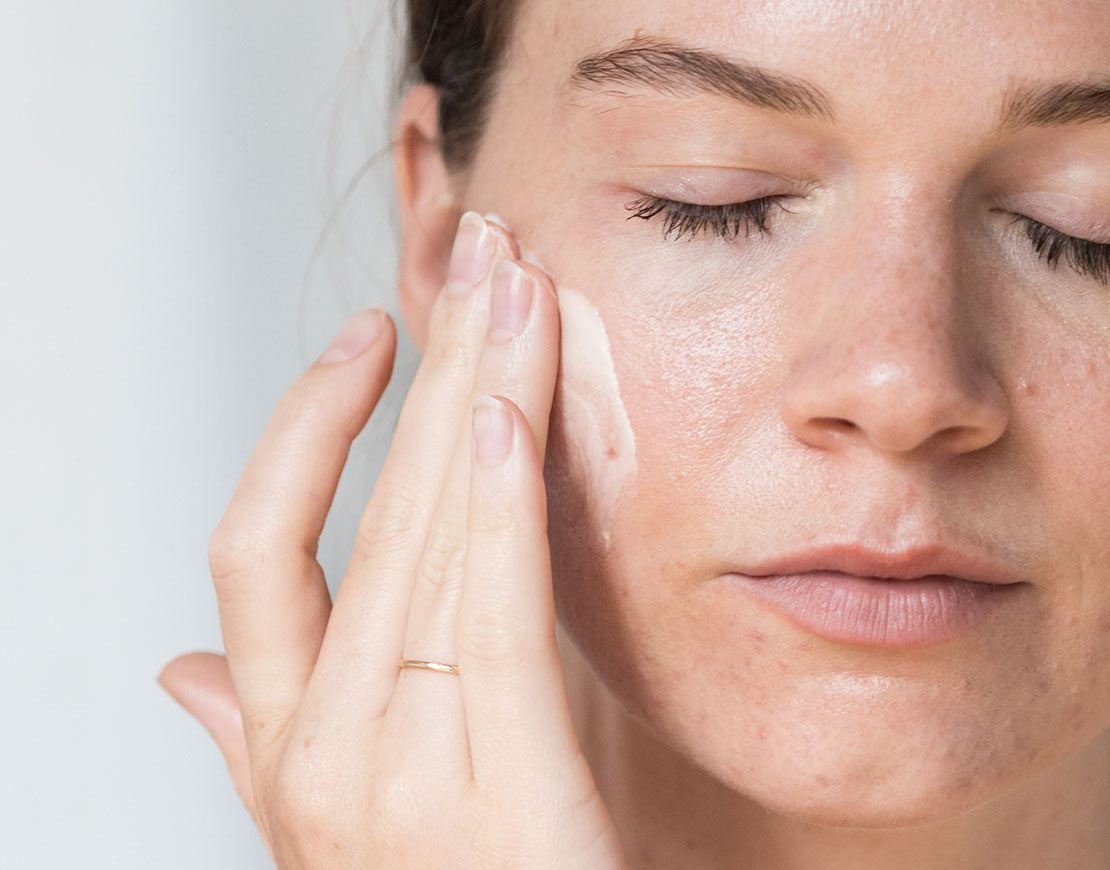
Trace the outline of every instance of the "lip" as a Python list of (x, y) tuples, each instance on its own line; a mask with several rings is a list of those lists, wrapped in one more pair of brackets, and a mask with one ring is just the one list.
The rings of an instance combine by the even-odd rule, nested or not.
[(743, 572), (725, 574), (723, 579), (765, 602), (801, 627), (829, 640), (857, 645), (891, 647), (922, 647), (940, 643), (982, 624), (995, 611), (1029, 584), (991, 559), (934, 545), (892, 553), (855, 546), (835, 546), (802, 552), (744, 568)]
[(1021, 582), (1022, 578), (1014, 574), (1001, 565), (988, 558), (938, 545), (924, 546), (901, 551), (887, 552), (855, 545), (835, 545), (801, 552), (780, 559), (770, 560), (745, 568), (742, 573), (749, 576), (788, 575), (819, 571), (835, 571), (862, 577), (907, 580), (936, 575), (944, 575), (974, 582), (1001, 585)]

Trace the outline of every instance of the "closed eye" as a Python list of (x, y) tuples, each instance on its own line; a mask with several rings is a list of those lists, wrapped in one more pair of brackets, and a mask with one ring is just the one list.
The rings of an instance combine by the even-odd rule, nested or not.
[[(730, 240), (738, 238), (742, 231), (745, 238), (749, 238), (753, 230), (760, 235), (772, 235), (771, 217), (777, 210), (793, 214), (783, 203), (790, 196), (774, 195), (737, 203), (710, 205), (677, 201), (646, 194), (627, 204), (628, 219), (638, 218), (647, 221), (657, 217), (663, 221), (663, 238), (678, 240), (684, 237), (692, 238), (708, 232), (714, 237)], [(1103, 244), (1071, 236), (1040, 222), (1022, 215), (1014, 215), (1012, 221), (1024, 225), (1026, 236), (1037, 256), (1051, 269), (1056, 269), (1062, 261), (1078, 275), (1092, 278), (1103, 285), (1110, 286), (1110, 244)]]
[(1035, 252), (1051, 269), (1056, 269), (1062, 260), (1078, 274), (1093, 278), (1104, 285), (1110, 286), (1110, 244), (1102, 244), (1068, 235), (1042, 223), (1021, 215), (1015, 215), (1012, 222), (1024, 224), (1025, 233)]
[(737, 238), (742, 232), (747, 239), (753, 230), (762, 235), (770, 235), (771, 228), (768, 222), (773, 212), (779, 210), (791, 213), (782, 203), (790, 197), (782, 195), (768, 196), (744, 202), (719, 205), (709, 205), (671, 200), (651, 195), (644, 195), (624, 206), (631, 213), (627, 219), (639, 218), (646, 221), (660, 215), (663, 222), (663, 236), (667, 239), (681, 239), (684, 235), (693, 238), (708, 231), (712, 236), (728, 240)]

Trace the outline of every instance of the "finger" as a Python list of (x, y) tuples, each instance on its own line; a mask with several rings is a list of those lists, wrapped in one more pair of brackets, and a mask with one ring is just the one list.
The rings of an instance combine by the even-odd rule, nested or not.
[(246, 724), (248, 747), (276, 737), (293, 715), (313, 668), (332, 606), (323, 573), (315, 558), (318, 540), (351, 444), (368, 419), (390, 377), (396, 336), (391, 321), (380, 309), (369, 309), (349, 320), (330, 346), (281, 399), (252, 455), (210, 543), (210, 560), (228, 663)]
[(319, 717), (330, 712), (370, 723), (382, 718), (397, 683), (412, 589), (451, 460), (457, 431), (469, 422), (469, 397), (487, 324), (488, 276), (494, 258), (515, 252), (515, 242), (503, 231), (470, 211), (462, 216), (452, 252), (447, 284), (432, 307), (429, 344), (403, 406), (390, 450), (359, 524), (354, 551), (341, 585), (306, 700)]
[[(471, 398), (485, 391), (512, 395), (536, 417), (538, 429), (546, 433), (558, 364), (559, 335), (558, 306), (552, 285), (537, 270), (525, 271), (511, 261), (501, 261), (491, 276), (491, 306), (488, 326)], [(472, 425), (460, 431), (448, 480), (444, 486), (414, 590), (404, 657), (454, 663), (458, 661), (456, 625), (467, 559), (472, 443)], [(420, 746), (451, 747), (467, 778), (472, 774), (461, 685), (433, 673), (405, 670), (389, 707), (389, 718), (412, 724)]]
[(527, 419), (513, 403), (499, 397), (483, 397), (476, 403), (466, 574), (458, 620), (459, 669), (474, 778), (480, 789), (542, 770), (550, 789), (560, 785), (580, 795), (586, 768), (582, 766), (557, 648), (542, 466)]
[[(494, 279), (501, 287), (502, 312), (492, 316), (495, 322), (479, 363), (478, 377), (473, 400), (494, 390), (512, 400), (526, 416), (541, 465), (545, 455), (552, 402), (558, 370), (561, 327), (558, 298), (552, 281), (539, 267), (521, 260), (505, 260), (496, 265)], [(468, 432), (467, 447), (473, 441)]]
[(182, 655), (169, 662), (158, 676), (158, 683), (207, 730), (216, 743), (225, 760), (236, 791), (252, 817), (257, 818), (254, 799), (249, 758), (238, 699), (225, 658), (218, 654), (197, 652)]
[[(507, 260), (497, 263), (491, 281), (491, 307), (489, 324), (470, 401), (485, 393), (507, 396), (524, 411), (536, 433), (534, 443), (542, 461), (558, 364), (559, 344), (559, 311), (553, 285), (536, 267)], [(472, 443), (471, 426), (461, 429), (454, 450), (455, 458), (433, 522), (433, 529), (419, 576), (429, 582), (418, 582), (412, 601), (405, 652), (405, 658), (429, 658), (452, 663), (456, 661), (456, 619), (465, 566)]]

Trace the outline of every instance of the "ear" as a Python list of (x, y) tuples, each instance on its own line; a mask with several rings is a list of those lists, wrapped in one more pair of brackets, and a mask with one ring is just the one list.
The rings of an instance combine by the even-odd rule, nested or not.
[(422, 353), (426, 345), (428, 321), (431, 308), (445, 281), (450, 253), (461, 212), (457, 205), (450, 178), (440, 150), (438, 123), (438, 92), (433, 86), (422, 84), (411, 87), (401, 102), (394, 130), (394, 167), (401, 218), (401, 243), (398, 277), (398, 291), (401, 315), (406, 329), (415, 347)]

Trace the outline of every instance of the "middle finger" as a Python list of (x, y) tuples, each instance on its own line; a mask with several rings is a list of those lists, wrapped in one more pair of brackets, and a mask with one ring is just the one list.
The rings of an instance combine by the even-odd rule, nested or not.
[[(512, 335), (499, 328), (490, 328), (479, 363), (471, 400), (482, 394), (505, 396), (518, 405), (529, 422), (541, 467), (545, 452), (549, 417), (558, 363), (559, 339), (558, 303), (551, 283), (538, 268), (506, 261), (496, 266), (490, 284), (501, 283), (504, 302), (517, 307), (520, 324)], [(458, 433), (453, 460), (433, 522), (432, 531), (414, 591), (404, 658), (436, 660), (453, 664), (457, 662), (455, 628), (464, 577), (470, 494), (471, 427), (467, 425)]]

